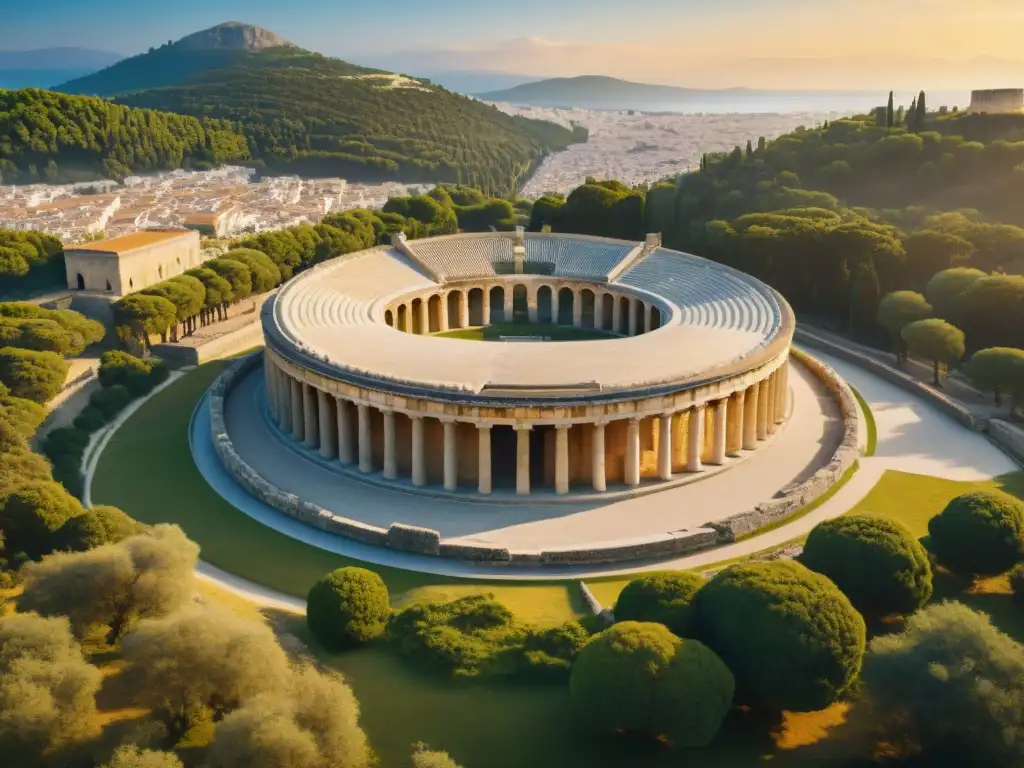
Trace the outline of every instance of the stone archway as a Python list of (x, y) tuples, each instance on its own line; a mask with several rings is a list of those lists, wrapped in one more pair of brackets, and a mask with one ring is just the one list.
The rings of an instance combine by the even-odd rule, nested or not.
[(656, 307), (652, 306), (650, 316), (650, 330), (652, 331), (661, 327), (662, 323), (662, 318), (661, 311)]
[(543, 285), (537, 289), (537, 322), (540, 324), (554, 324), (556, 319), (552, 315), (552, 300), (553, 292), (551, 286)]
[(505, 318), (504, 304), (505, 290), (503, 286), (494, 286), (489, 290), (490, 306), (490, 316), (488, 320), (488, 324), (498, 324), (512, 321)]
[(390, 309), (385, 311), (385, 324), (390, 327), (394, 327), (394, 313)]
[(441, 331), (442, 327), (442, 297), (437, 294), (430, 296), (427, 302), (427, 313), (428, 327), (425, 332), (432, 333), (436, 333)]
[(614, 324), (614, 312), (615, 298), (612, 294), (604, 293), (600, 298), (602, 309), (602, 326), (600, 330), (615, 331)]
[(517, 284), (513, 288), (513, 313), (512, 322), (519, 324), (525, 324), (529, 323), (528, 293), (525, 285)]
[(422, 309), (423, 302), (421, 298), (416, 298), (411, 301), (410, 310), (412, 315), (410, 324), (411, 332), (418, 335), (426, 332), (422, 325), (423, 314)]
[(618, 300), (620, 310), (619, 327), (614, 330), (623, 335), (629, 335), (629, 320), (632, 303), (628, 297), (620, 297)]
[(635, 323), (636, 335), (641, 335), (646, 331), (645, 322), (646, 310), (646, 306), (644, 302), (636, 299), (633, 304), (633, 310), (635, 318)]
[(445, 310), (447, 314), (448, 328), (451, 329), (461, 328), (460, 307), (462, 296), (462, 291), (451, 291), (447, 296)]
[(410, 330), (408, 322), (408, 309), (407, 305), (403, 304), (397, 308), (397, 320), (396, 325), (398, 331), (407, 332)]
[(469, 310), (469, 326), (474, 327), (479, 327), (485, 325), (485, 320), (483, 316), (483, 298), (484, 294), (482, 288), (473, 288), (468, 291), (467, 298)]
[(85, 281), (84, 277), (81, 273), (77, 273), (77, 288), (80, 290), (85, 290)]
[(581, 310), (581, 326), (592, 330), (595, 326), (595, 312), (596, 298), (594, 293), (590, 288), (585, 288), (580, 292)]

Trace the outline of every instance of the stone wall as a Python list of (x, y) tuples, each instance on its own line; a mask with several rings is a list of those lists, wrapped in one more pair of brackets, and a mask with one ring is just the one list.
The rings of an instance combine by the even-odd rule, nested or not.
[(588, 565), (663, 559), (683, 556), (731, 542), (762, 527), (784, 519), (824, 495), (854, 466), (859, 456), (858, 439), (859, 406), (850, 388), (831, 368), (794, 349), (792, 356), (820, 378), (839, 403), (844, 423), (844, 438), (829, 463), (807, 480), (783, 491), (782, 495), (761, 504), (747, 512), (693, 529), (674, 531), (625, 541), (621, 540), (587, 547), (533, 551), (511, 551), (503, 547), (443, 540), (439, 531), (396, 523), (385, 529), (344, 517), (275, 487), (263, 478), (237, 454), (227, 432), (224, 411), (225, 399), (244, 376), (262, 364), (262, 352), (250, 355), (236, 362), (219, 377), (209, 391), (211, 438), (222, 465), (246, 491), (269, 506), (307, 525), (361, 542), (417, 554), (493, 564), (530, 565)]
[(999, 419), (991, 419), (988, 424), (988, 435), (993, 441), (1019, 462), (1024, 462), (1024, 429), (1018, 426)]

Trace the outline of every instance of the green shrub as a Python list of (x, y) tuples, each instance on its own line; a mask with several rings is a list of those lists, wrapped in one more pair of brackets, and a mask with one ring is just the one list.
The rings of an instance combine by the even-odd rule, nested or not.
[(98, 374), (101, 386), (106, 387), (122, 386), (135, 397), (143, 396), (168, 378), (169, 373), (163, 361), (157, 358), (141, 359), (121, 350), (112, 350), (103, 353)]
[(131, 392), (122, 385), (113, 385), (94, 392), (90, 397), (89, 404), (101, 412), (109, 423), (134, 399)]
[(1009, 583), (1012, 590), (1015, 602), (1019, 605), (1024, 605), (1024, 564), (1018, 564), (1009, 572)]
[(24, 552), (31, 558), (37, 558), (54, 550), (56, 546), (55, 534), (68, 519), (84, 512), (80, 502), (66, 491), (60, 484), (53, 482), (31, 482), (13, 486), (0, 503), (0, 530), (4, 531), (7, 551)]
[(110, 420), (98, 409), (91, 406), (87, 406), (76, 416), (73, 422), (74, 428), (85, 434), (90, 434), (98, 430), (107, 424)]
[(50, 464), (45, 458), (25, 448), (0, 454), (0, 495), (4, 494), (11, 487), (25, 482), (44, 481), (52, 479)]
[(142, 529), (140, 524), (116, 507), (102, 505), (86, 509), (83, 513), (67, 520), (56, 534), (57, 548), (68, 551), (81, 552), (106, 544), (116, 543), (139, 533)]
[(390, 613), (390, 603), (387, 588), (378, 574), (365, 569), (354, 567), (345, 567), (334, 571), (319, 580), (309, 591), (307, 601), (307, 623), (310, 630), (325, 647), (335, 649), (353, 646), (368, 642), (384, 633)]
[(704, 581), (699, 575), (690, 572), (679, 571), (668, 573), (658, 573), (643, 575), (629, 582), (619, 596), (614, 609), (616, 621), (654, 622), (662, 624), (679, 637), (690, 636), (691, 604), (694, 596)]
[(47, 413), (46, 408), (40, 404), (27, 399), (13, 396), (5, 386), (0, 383), (0, 418), (15, 427), (21, 435), (27, 439), (32, 437), (46, 417)]
[(572, 663), (590, 639), (590, 633), (577, 621), (570, 621), (558, 626), (544, 629), (538, 628), (531, 628), (526, 631), (516, 668), (516, 673), (523, 678), (564, 678), (570, 671)]
[(738, 564), (718, 573), (701, 588), (693, 601), (696, 635), (719, 654), (735, 675), (742, 690), (760, 703), (779, 710), (812, 711), (827, 707), (848, 689), (858, 675), (865, 647), (865, 621), (833, 582), (792, 560)]
[(955, 573), (968, 576), (1000, 574), (1012, 567), (1019, 560), (1024, 544), (1024, 504), (1012, 497), (979, 491), (965, 494), (953, 499), (941, 512), (929, 521), (930, 545), (940, 563)]
[(799, 561), (813, 571), (825, 575), (839, 587), (858, 611), (865, 615), (880, 618), (890, 615), (909, 615), (927, 603), (932, 594), (932, 572), (927, 553), (906, 527), (894, 521), (861, 515), (847, 515), (818, 524), (809, 534)]
[(570, 679), (570, 693), (575, 713), (588, 725), (602, 731), (635, 733), (664, 738), (679, 746), (705, 746), (714, 738), (731, 706), (736, 683), (730, 670), (712, 650), (697, 640), (679, 638), (659, 623), (621, 622), (595, 637), (581, 652), (573, 666)]
[(72, 426), (59, 428), (49, 433), (43, 443), (43, 452), (52, 464), (53, 479), (62, 484), (74, 495), (80, 498), (84, 491), (84, 478), (81, 471), (83, 457), (90, 438), (88, 433)]
[(62, 357), (52, 352), (39, 352), (3, 346), (0, 350), (0, 381), (8, 387), (14, 396), (27, 399), (42, 404), (53, 398), (61, 389), (65, 381), (69, 365)]

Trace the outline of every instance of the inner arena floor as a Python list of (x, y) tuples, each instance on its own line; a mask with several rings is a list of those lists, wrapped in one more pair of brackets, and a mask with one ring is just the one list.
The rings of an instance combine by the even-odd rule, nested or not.
[(273, 485), (347, 517), (384, 528), (394, 522), (437, 529), (443, 538), (527, 550), (623, 542), (661, 532), (697, 527), (753, 508), (791, 484), (806, 479), (828, 461), (842, 437), (843, 427), (837, 404), (818, 380), (801, 366), (793, 364), (789, 396), (790, 417), (782, 430), (732, 468), (687, 484), (645, 495), (616, 500), (597, 499), (574, 502), (522, 504), (486, 503), (427, 497), (370, 484), (320, 465), (285, 443), (264, 416), (265, 396), (262, 370), (251, 373), (231, 395), (226, 405), (227, 429), (240, 456)]

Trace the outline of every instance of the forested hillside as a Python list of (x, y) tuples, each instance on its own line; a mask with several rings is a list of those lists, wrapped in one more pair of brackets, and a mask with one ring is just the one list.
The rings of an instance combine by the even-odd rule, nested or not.
[(250, 157), (247, 140), (227, 122), (130, 108), (100, 99), (32, 89), (17, 91), (0, 91), (0, 183), (61, 182), (105, 177), (120, 178), (129, 174), (181, 168), (208, 168), (221, 163), (248, 161)]
[[(492, 107), (427, 83), (371, 70), (291, 46), (224, 48), (215, 28), (139, 56), (62, 87), (65, 91), (114, 97), (119, 104), (229, 121), (246, 137), (253, 163), (270, 171), (315, 176), (340, 176), (361, 181), (395, 180), (469, 183), (491, 194), (511, 195), (545, 154), (587, 139), (585, 130), (572, 131), (550, 123), (509, 116)], [(243, 27), (254, 34), (266, 31)]]

